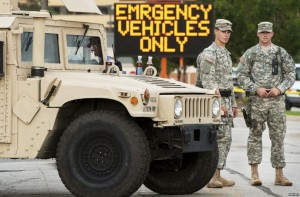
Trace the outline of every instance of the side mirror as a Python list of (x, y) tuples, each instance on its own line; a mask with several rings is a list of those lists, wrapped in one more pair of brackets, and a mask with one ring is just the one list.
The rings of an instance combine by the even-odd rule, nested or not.
[(4, 76), (4, 42), (2, 41), (0, 41), (0, 78)]

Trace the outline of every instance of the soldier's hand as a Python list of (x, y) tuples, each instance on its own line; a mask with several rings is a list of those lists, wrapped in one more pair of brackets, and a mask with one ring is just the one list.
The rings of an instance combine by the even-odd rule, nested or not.
[(270, 89), (268, 93), (268, 97), (275, 97), (281, 94), (281, 92), (278, 88), (274, 87)]
[(225, 106), (221, 106), (221, 110), (224, 112), (224, 116), (227, 117), (228, 115), (228, 111), (226, 107)]
[(233, 117), (235, 118), (238, 114), (238, 111), (237, 107), (233, 107), (232, 109), (233, 113)]
[(258, 88), (256, 91), (256, 92), (259, 97), (265, 98), (269, 96), (270, 95), (268, 95), (270, 90), (265, 88)]

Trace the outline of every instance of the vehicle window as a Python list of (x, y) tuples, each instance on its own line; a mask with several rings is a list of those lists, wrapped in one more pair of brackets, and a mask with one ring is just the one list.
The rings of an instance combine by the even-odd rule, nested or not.
[[(45, 39), (44, 58), (44, 62), (47, 63), (60, 63), (59, 53), (58, 40), (58, 35), (56, 34), (45, 33)], [(26, 62), (32, 62), (32, 55), (33, 37), (33, 33), (31, 32), (23, 32), (21, 36), (21, 61)]]
[(33, 33), (31, 32), (25, 32), (21, 34), (21, 61), (26, 62), (31, 62), (32, 60), (32, 49), (33, 37)]
[(300, 67), (298, 68), (296, 68), (296, 80), (299, 81), (300, 81)]
[(44, 62), (47, 63), (60, 63), (59, 52), (58, 40), (58, 36), (59, 35), (55, 34), (46, 33), (45, 38)]
[(103, 65), (103, 60), (101, 44), (100, 39), (99, 37), (86, 36), (84, 37), (80, 35), (67, 35), (67, 42), (68, 60), (69, 64), (86, 64)]

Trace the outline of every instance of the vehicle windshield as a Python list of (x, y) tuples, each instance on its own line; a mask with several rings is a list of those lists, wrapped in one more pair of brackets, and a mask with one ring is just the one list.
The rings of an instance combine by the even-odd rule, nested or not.
[[(84, 37), (80, 35), (67, 35), (67, 43), (68, 59), (68, 63), (71, 64), (86, 64), (103, 65), (103, 60), (101, 44), (100, 39), (99, 37), (95, 37), (89, 36)], [(77, 47), (80, 46), (79, 48)]]

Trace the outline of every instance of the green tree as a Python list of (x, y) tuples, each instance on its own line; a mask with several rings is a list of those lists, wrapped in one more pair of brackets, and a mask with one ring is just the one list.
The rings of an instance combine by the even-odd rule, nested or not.
[(225, 18), (229, 20), (233, 23), (233, 31), (230, 42), (228, 43), (227, 47), (232, 54), (233, 63), (237, 64), (241, 55), (245, 52), (245, 50), (254, 45), (259, 41), (256, 35), (257, 29), (257, 24), (262, 21), (271, 21), (274, 25), (274, 30), (275, 34), (273, 38), (273, 43), (286, 49), (293, 57), (295, 62), (300, 62), (300, 34), (298, 33), (300, 29), (300, 5), (298, 1), (290, 0), (242, 0), (244, 1), (236, 0), (207, 0), (203, 1), (197, 0), (198, 3), (208, 2), (214, 4), (214, 11), (215, 19), (220, 18)]

